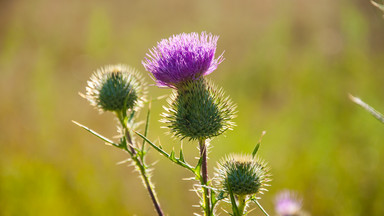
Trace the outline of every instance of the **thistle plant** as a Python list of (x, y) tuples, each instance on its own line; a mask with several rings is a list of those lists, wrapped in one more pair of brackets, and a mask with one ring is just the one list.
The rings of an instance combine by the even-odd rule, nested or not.
[(264, 209), (260, 205), (257, 200), (259, 194), (263, 194), (267, 190), (266, 187), (269, 186), (268, 182), (271, 181), (269, 173), (270, 169), (264, 161), (259, 158), (255, 157), (257, 150), (251, 155), (243, 155), (233, 154), (228, 156), (218, 163), (217, 174), (217, 180), (222, 196), (230, 199), (232, 206), (233, 215), (236, 216), (246, 215), (247, 213), (246, 208), (249, 202), (253, 201), (266, 213)]
[(115, 143), (85, 126), (75, 122), (79, 126), (83, 128), (112, 146), (116, 147), (123, 150), (128, 153), (133, 164), (140, 173), (144, 185), (147, 189), (158, 215), (163, 215), (163, 213), (156, 195), (153, 185), (150, 180), (149, 166), (145, 162), (146, 151), (144, 147), (144, 143), (140, 146), (133, 142), (132, 131), (135, 126), (135, 114), (142, 106), (145, 99), (146, 87), (145, 83), (137, 71), (125, 65), (109, 65), (97, 70), (91, 77), (86, 88), (86, 94), (80, 94), (85, 98), (97, 109), (102, 113), (108, 111), (115, 113), (119, 123), (119, 131), (121, 135), (119, 142)]
[(144, 67), (152, 74), (155, 79), (158, 86), (166, 86), (175, 89), (173, 94), (169, 100), (169, 106), (165, 108), (166, 112), (163, 115), (163, 121), (170, 130), (173, 135), (181, 139), (198, 140), (200, 151), (200, 159), (198, 162), (197, 169), (202, 171), (200, 173), (194, 172), (195, 176), (200, 182), (203, 195), (203, 199), (201, 205), (204, 211), (204, 215), (213, 215), (214, 206), (210, 192), (207, 165), (208, 152), (207, 151), (208, 140), (221, 134), (227, 130), (232, 129), (233, 125), (232, 119), (234, 118), (235, 108), (231, 101), (223, 94), (222, 90), (217, 90), (210, 82), (205, 80), (204, 76), (209, 74), (214, 71), (223, 60), (222, 55), (215, 59), (216, 47), (218, 37), (204, 32), (199, 35), (196, 33), (175, 35), (158, 43), (147, 55), (143, 62)]
[(142, 106), (145, 99), (145, 84), (140, 74), (133, 69), (123, 65), (109, 65), (99, 69), (93, 74), (88, 82), (88, 87), (86, 87), (86, 95), (83, 95), (90, 103), (93, 106), (101, 112), (106, 111), (121, 113), (134, 110)]
[[(208, 148), (211, 140), (227, 131), (232, 130), (235, 125), (233, 121), (236, 107), (222, 89), (215, 86), (205, 76), (216, 70), (218, 66), (224, 59), (222, 54), (215, 58), (218, 37), (204, 32), (200, 34), (195, 33), (174, 35), (170, 38), (161, 40), (154, 48), (150, 49), (142, 63), (145, 69), (149, 72), (158, 87), (169, 87), (173, 91), (169, 99), (161, 120), (174, 138), (180, 140), (187, 139), (198, 144), (199, 156), (193, 165), (185, 160), (183, 149), (177, 155), (175, 151), (168, 152), (150, 140), (147, 136), (149, 117), (148, 111), (144, 133), (137, 132), (136, 114), (145, 103), (146, 85), (138, 72), (126, 66), (120, 65), (106, 66), (96, 71), (89, 80), (84, 97), (97, 109), (101, 112), (109, 111), (114, 113), (118, 119), (121, 137), (117, 144), (85, 126), (75, 122), (78, 125), (109, 144), (123, 150), (129, 154), (131, 160), (141, 175), (144, 185), (147, 189), (158, 215), (164, 215), (150, 179), (149, 167), (145, 161), (146, 151), (145, 144), (150, 146), (170, 161), (191, 172), (198, 183), (195, 189), (200, 198), (200, 206), (204, 216), (214, 216), (217, 204), (221, 201), (230, 201), (233, 211), (232, 215), (241, 216), (249, 213), (246, 208), (251, 201), (256, 203), (264, 213), (268, 215), (258, 202), (258, 196), (264, 192), (269, 181), (269, 169), (265, 162), (255, 157), (260, 145), (260, 140), (256, 145), (251, 155), (230, 155), (220, 162), (216, 176), (217, 184), (213, 184), (215, 178), (209, 178), (208, 171)], [(134, 134), (143, 139), (143, 143), (134, 142)]]

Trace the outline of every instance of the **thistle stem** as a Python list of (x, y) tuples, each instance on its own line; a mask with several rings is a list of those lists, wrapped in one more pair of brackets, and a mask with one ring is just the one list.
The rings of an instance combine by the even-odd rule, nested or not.
[(136, 156), (134, 160), (138, 167), (139, 167), (142, 178), (150, 196), (153, 204), (159, 216), (163, 216), (164, 214), (161, 208), (157, 197), (154, 191), (154, 189), (152, 183), (151, 183), (146, 171), (146, 170), (137, 157)]
[(154, 190), (153, 184), (151, 183), (146, 170), (145, 166), (144, 159), (140, 160), (137, 156), (137, 153), (133, 146), (134, 146), (130, 132), (124, 120), (126, 118), (125, 117), (124, 113), (117, 113), (118, 118), (120, 122), (124, 129), (124, 135), (126, 139), (127, 143), (125, 150), (130, 154), (132, 158), (135, 162), (136, 166), (139, 168), (141, 176), (149, 194), (156, 211), (159, 216), (164, 216), (164, 214), (160, 206), (158, 199)]
[(238, 204), (239, 202), (238, 209), (241, 216), (244, 215), (245, 205), (246, 207), (246, 201), (245, 203), (246, 196), (244, 195), (239, 195), (238, 198)]
[(205, 216), (210, 216), (212, 212), (211, 210), (210, 199), (210, 192), (208, 188), (204, 186), (208, 186), (208, 179), (207, 160), (207, 148), (206, 144), (205, 139), (199, 139), (200, 153), (200, 157), (202, 158), (201, 165), (201, 182), (203, 189), (203, 198), (204, 204)]

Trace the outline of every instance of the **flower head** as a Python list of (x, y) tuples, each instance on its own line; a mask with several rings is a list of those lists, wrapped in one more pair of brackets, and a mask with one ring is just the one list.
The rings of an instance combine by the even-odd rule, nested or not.
[(138, 107), (142, 105), (144, 98), (145, 84), (140, 75), (133, 69), (124, 65), (108, 65), (97, 70), (91, 77), (86, 88), (86, 93), (84, 96), (90, 103), (101, 111), (124, 111)]
[(284, 190), (277, 195), (275, 199), (275, 209), (279, 216), (296, 216), (303, 215), (299, 212), (301, 212), (302, 204), (302, 199), (299, 199), (296, 193), (293, 192), (288, 190)]
[(173, 93), (171, 97), (168, 101), (170, 107), (165, 107), (166, 111), (163, 115), (163, 121), (176, 137), (185, 138), (189, 138), (190, 140), (205, 139), (211, 138), (219, 135), (223, 133), (227, 130), (231, 130), (235, 124), (232, 121), (235, 116), (235, 107), (229, 98), (224, 96), (222, 89), (216, 89), (211, 83), (204, 79), (197, 79), (199, 80), (185, 82), (183, 86)]
[(267, 184), (270, 180), (269, 168), (265, 162), (259, 159), (256, 159), (249, 155), (231, 155), (222, 160), (219, 164), (219, 168), (217, 169), (219, 182), (224, 191), (228, 193), (231, 191), (235, 195), (241, 195), (239, 196), (250, 195), (260, 193), (267, 190), (265, 187), (270, 185)]
[(164, 39), (158, 43), (156, 47), (149, 51), (142, 63), (147, 71), (151, 72), (156, 81), (158, 86), (166, 86), (176, 88), (179, 84), (189, 80), (195, 80), (202, 76), (209, 74), (214, 71), (223, 60), (222, 55), (215, 59), (215, 55), (218, 36), (215, 36), (202, 32), (200, 36), (196, 33), (185, 34), (185, 33), (174, 35), (168, 39)]

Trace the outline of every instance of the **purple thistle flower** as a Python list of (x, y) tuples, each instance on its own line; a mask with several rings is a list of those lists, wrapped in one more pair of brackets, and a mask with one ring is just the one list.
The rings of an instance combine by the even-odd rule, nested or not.
[(293, 192), (288, 190), (284, 190), (276, 196), (275, 203), (275, 209), (279, 216), (297, 216), (302, 215), (301, 213), (302, 203), (302, 199), (299, 199), (296, 193)]
[(145, 58), (142, 62), (146, 70), (152, 73), (158, 86), (167, 86), (175, 89), (179, 84), (189, 80), (195, 80), (214, 71), (217, 67), (224, 59), (221, 55), (215, 59), (215, 55), (218, 36), (215, 36), (202, 32), (200, 36), (196, 33), (185, 34), (185, 33), (174, 35), (170, 38), (161, 40), (154, 48), (147, 53)]

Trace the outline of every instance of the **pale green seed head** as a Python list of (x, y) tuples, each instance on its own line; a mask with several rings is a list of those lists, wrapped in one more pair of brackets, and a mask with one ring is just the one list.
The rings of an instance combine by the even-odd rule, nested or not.
[(136, 70), (124, 65), (108, 65), (97, 70), (91, 77), (86, 88), (86, 93), (85, 97), (90, 103), (101, 111), (121, 111), (132, 110), (142, 106), (145, 96), (145, 92), (146, 86), (143, 80)]
[(210, 83), (203, 79), (193, 80), (184, 83), (174, 92), (169, 101), (169, 106), (163, 114), (163, 122), (165, 122), (170, 129), (174, 136), (179, 137), (182, 139), (187, 138), (191, 140), (212, 138), (221, 134), (227, 130), (233, 128), (234, 124), (232, 120), (235, 116), (235, 107), (229, 99), (228, 97), (225, 97), (222, 90), (218, 90)]
[(256, 159), (249, 155), (230, 155), (220, 162), (218, 166), (217, 173), (218, 181), (220, 186), (225, 192), (229, 193), (230, 188), (233, 194), (242, 196), (246, 195), (250, 195), (259, 193), (263, 193), (263, 191), (266, 191), (265, 187), (270, 185), (267, 184), (270, 180), (269, 168), (266, 163), (259, 159)]

